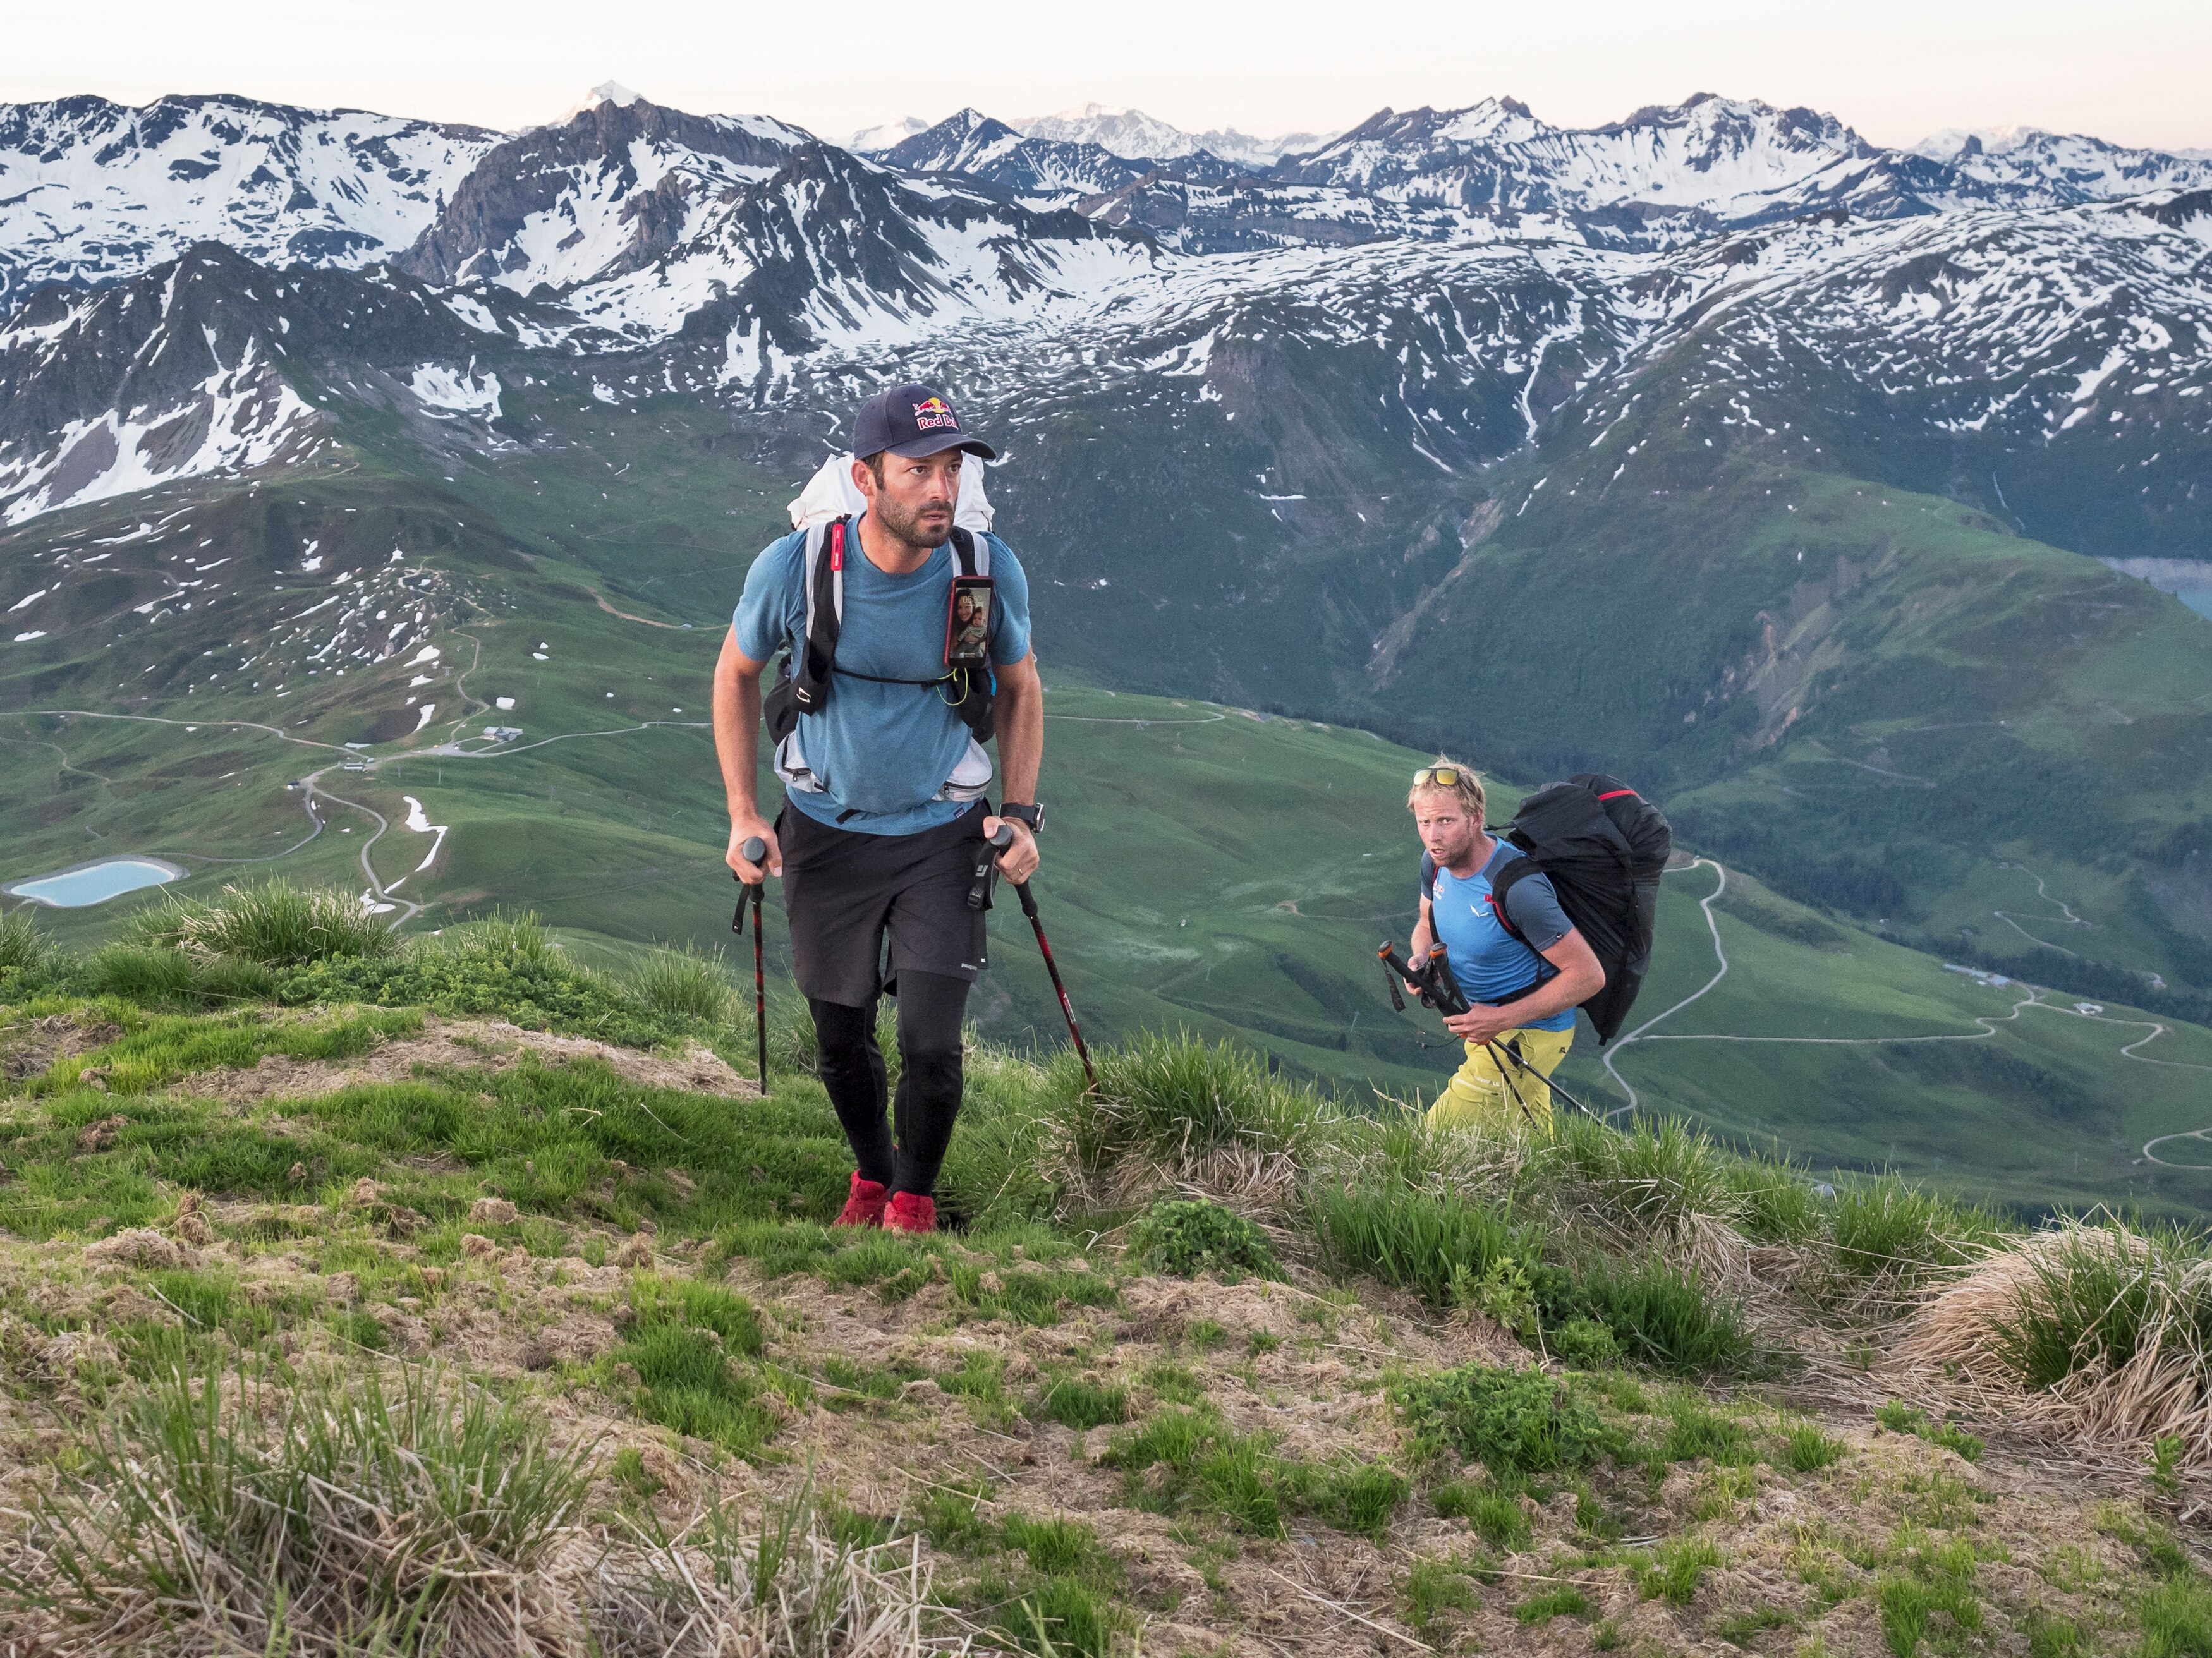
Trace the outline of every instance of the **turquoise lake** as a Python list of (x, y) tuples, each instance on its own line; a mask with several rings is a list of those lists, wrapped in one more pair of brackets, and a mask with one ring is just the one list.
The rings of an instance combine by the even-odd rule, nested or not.
[(8, 884), (4, 890), (11, 896), (33, 900), (58, 908), (85, 907), (100, 902), (121, 894), (177, 879), (182, 872), (168, 865), (141, 859), (125, 857), (109, 859), (67, 871)]

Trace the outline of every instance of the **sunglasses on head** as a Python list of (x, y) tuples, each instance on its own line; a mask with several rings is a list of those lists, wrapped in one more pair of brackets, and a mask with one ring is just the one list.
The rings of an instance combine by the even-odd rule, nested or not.
[(1417, 787), (1434, 786), (1449, 789), (1459, 786), (1463, 774), (1459, 768), (1449, 766), (1430, 766), (1417, 771), (1413, 779), (1413, 786)]

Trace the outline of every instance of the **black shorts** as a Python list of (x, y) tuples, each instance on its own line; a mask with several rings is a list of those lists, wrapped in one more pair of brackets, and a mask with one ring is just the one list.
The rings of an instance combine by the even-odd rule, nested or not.
[[(775, 823), (783, 858), (783, 896), (791, 932), (794, 977), (808, 999), (854, 1007), (869, 1005), (904, 969), (974, 981), (986, 960), (985, 910), (968, 907), (988, 808), (979, 800), (962, 817), (941, 827), (904, 836), (865, 834), (827, 825), (786, 804)], [(890, 942), (886, 965), (884, 942), (887, 932)]]

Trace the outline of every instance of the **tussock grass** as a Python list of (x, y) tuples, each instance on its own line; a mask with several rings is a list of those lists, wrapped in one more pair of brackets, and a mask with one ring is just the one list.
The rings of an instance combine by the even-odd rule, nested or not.
[(57, 953), (54, 945), (27, 906), (0, 915), (0, 985), (15, 979), (27, 981), (39, 978)]
[(1909, 1290), (1939, 1270), (1959, 1266), (1970, 1259), (1975, 1248), (1999, 1235), (1995, 1220), (1973, 1207), (1893, 1178), (1854, 1182), (1839, 1192), (1833, 1212), (1834, 1258), (1844, 1271), (1869, 1278), (1885, 1278)]
[(1516, 1234), (1501, 1209), (1486, 1204), (1398, 1185), (1359, 1185), (1346, 1189), (1329, 1187), (1316, 1193), (1310, 1209), (1318, 1241), (1328, 1260), (1340, 1272), (1367, 1274), (1398, 1288), (1410, 1290), (1437, 1307), (1450, 1306), (1455, 1274), (1480, 1279), (1498, 1260), (1515, 1253)]
[(1657, 1369), (1683, 1375), (1751, 1375), (1766, 1367), (1766, 1359), (1748, 1326), (1740, 1303), (1706, 1281), (1696, 1268), (1679, 1266), (1656, 1254), (1626, 1257), (1593, 1256), (1586, 1262), (1578, 1290), (1579, 1301), (1613, 1333), (1625, 1356)]
[(1212, 1047), (1186, 1032), (1170, 1036), (1142, 1032), (1127, 1045), (1096, 1054), (1099, 1086), (1076, 1093), (1062, 1105), (1060, 1157), (1069, 1184), (1092, 1204), (1108, 1208), (1156, 1193), (1161, 1181), (1237, 1202), (1242, 1208), (1287, 1206), (1304, 1175), (1344, 1125), (1341, 1111), (1317, 1091), (1272, 1076), (1260, 1054), (1224, 1042)]
[(659, 946), (649, 953), (629, 974), (629, 987), (640, 1001), (656, 1012), (716, 1026), (736, 1023), (739, 1007), (738, 993), (731, 982), (723, 951), (703, 951), (688, 940), (679, 947)]
[(175, 950), (201, 963), (225, 957), (273, 967), (291, 967), (337, 959), (374, 957), (392, 954), (398, 944), (382, 919), (368, 913), (356, 896), (332, 888), (301, 888), (277, 878), (257, 884), (228, 884), (214, 900), (171, 898), (134, 913), (129, 928), (135, 942)]
[(526, 1631), (534, 1650), (558, 1650), (578, 1612), (548, 1580), (547, 1567), (581, 1515), (589, 1478), (585, 1453), (555, 1449), (534, 1420), (432, 1371), (408, 1370), (392, 1389), (374, 1372), (280, 1395), (257, 1377), (173, 1375), (132, 1400), (93, 1437), (80, 1468), (43, 1497), (0, 1582), (15, 1616), (44, 1619), (100, 1652), (349, 1654), (372, 1649), (512, 1653)]
[(2148, 1445), (2166, 1436), (2179, 1438), (2189, 1467), (2212, 1463), (2212, 1251), (2203, 1238), (2174, 1230), (2139, 1230), (2118, 1221), (2065, 1223), (2007, 1248), (1991, 1251), (1966, 1276), (1933, 1297), (1916, 1319), (1905, 1348), (1911, 1357), (2018, 1399), (2028, 1418), (2069, 1435), (2097, 1442)]

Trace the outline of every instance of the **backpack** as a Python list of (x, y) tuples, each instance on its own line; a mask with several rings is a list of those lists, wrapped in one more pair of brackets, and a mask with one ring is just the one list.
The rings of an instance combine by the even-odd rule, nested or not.
[[(779, 749), (794, 734), (800, 714), (819, 712), (830, 695), (833, 676), (841, 673), (880, 683), (908, 684), (944, 694), (946, 688), (957, 691), (957, 700), (945, 700), (968, 726), (976, 744), (990, 741), (994, 733), (995, 672), (987, 665), (979, 671), (961, 668), (932, 680), (887, 679), (836, 668), (834, 656), (842, 623), (845, 560), (860, 555), (852, 519), (842, 517), (806, 527), (801, 579), (806, 600), (804, 636), (788, 642), (780, 662), (775, 684), (763, 701), (763, 713), (770, 736)], [(950, 534), (957, 575), (989, 577), (989, 543), (957, 525)], [(994, 605), (990, 624), (996, 629), (997, 614)]]
[[(1506, 861), (1493, 877), (1488, 901), (1499, 926), (1524, 944), (1529, 943), (1507, 912), (1506, 901), (1515, 884), (1534, 874), (1548, 876), (1563, 911), (1591, 949), (1606, 974), (1605, 986), (1583, 1004), (1603, 1046), (1617, 1034), (1640, 989), (1650, 963), (1661, 876), (1671, 852), (1671, 831), (1664, 815), (1618, 779), (1604, 774), (1578, 774), (1566, 782), (1550, 784), (1528, 797), (1502, 835), (1522, 854)], [(1539, 957), (1538, 978), (1509, 1001), (1557, 975), (1558, 969)], [(1432, 878), (1433, 863), (1424, 854), (1424, 878)]]

